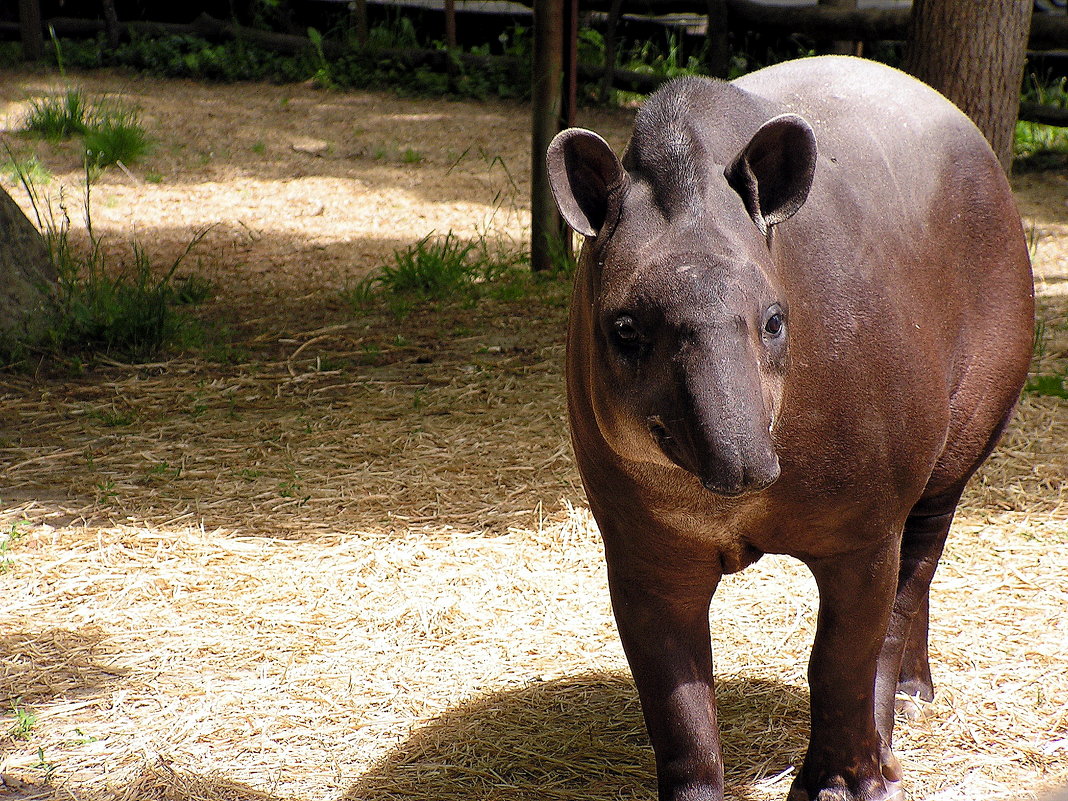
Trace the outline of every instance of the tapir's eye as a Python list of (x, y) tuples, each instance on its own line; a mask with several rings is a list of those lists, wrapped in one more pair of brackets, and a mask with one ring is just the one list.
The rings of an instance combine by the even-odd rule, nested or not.
[(763, 328), (764, 334), (769, 338), (773, 339), (778, 338), (784, 334), (785, 326), (784, 316), (782, 310), (777, 306), (773, 306), (767, 311)]
[(621, 315), (613, 322), (613, 330), (619, 341), (628, 345), (635, 344), (639, 341), (640, 333), (636, 323), (632, 317), (628, 315)]

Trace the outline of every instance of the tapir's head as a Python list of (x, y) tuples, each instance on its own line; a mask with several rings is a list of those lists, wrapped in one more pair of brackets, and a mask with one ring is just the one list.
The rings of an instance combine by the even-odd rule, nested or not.
[(780, 286), (771, 252), (772, 228), (792, 216), (807, 199), (815, 164), (815, 140), (809, 124), (796, 115), (782, 115), (765, 123), (735, 152), (720, 160), (707, 153), (694, 130), (660, 131), (643, 138), (637, 130), (622, 163), (599, 135), (583, 129), (567, 129), (554, 139), (547, 152), (550, 181), (560, 211), (569, 225), (587, 238), (581, 265), (590, 287), (587, 309), (572, 312), (588, 315), (591, 401), (601, 432), (616, 450), (631, 458), (678, 466), (694, 474), (708, 490), (728, 497), (767, 488), (781, 473), (774, 435), (782, 405), (789, 364), (790, 308)]

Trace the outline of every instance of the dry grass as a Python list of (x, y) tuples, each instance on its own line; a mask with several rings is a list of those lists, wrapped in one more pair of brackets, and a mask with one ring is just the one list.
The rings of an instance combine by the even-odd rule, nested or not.
[[(599, 541), (584, 504), (568, 446), (561, 388), (563, 310), (557, 305), (488, 303), (473, 309), (347, 322), (316, 269), (304, 272), (308, 251), (265, 250), (276, 225), (265, 211), (255, 227), (265, 234), (239, 255), (222, 249), (206, 269), (234, 274), (218, 301), (249, 321), (246, 360), (230, 366), (189, 358), (64, 380), (3, 379), (0, 400), (0, 705), (0, 798), (165, 801), (548, 799), (597, 801), (653, 797), (652, 757), (610, 615)], [(900, 720), (897, 745), (911, 798), (936, 801), (1023, 800), (1068, 780), (1068, 405), (1061, 399), (1027, 394), (1006, 440), (967, 493), (935, 590), (932, 641), (938, 695), (919, 721)], [(768, 558), (723, 583), (712, 613), (729, 797), (754, 801), (783, 798), (807, 737), (805, 667), (815, 613), (815, 591), (803, 568), (787, 559)], [(1048, 372), (1068, 366), (1067, 217), (1057, 177), (1028, 177), (1021, 204), (1040, 234), (1036, 259), (1046, 339), (1035, 369)], [(144, 230), (172, 232), (149, 185), (117, 190), (110, 214)], [(276, 266), (273, 285), (315, 307), (312, 324), (274, 315), (275, 295), (256, 296), (259, 257)], [(144, 81), (137, 89), (151, 111), (198, 87)], [(292, 88), (241, 88), (264, 113)], [(339, 107), (400, 103), (370, 95), (328, 96)], [(380, 238), (408, 242), (427, 232), (400, 221)], [(37, 717), (25, 740), (13, 736), (16, 707)], [(206, 167), (193, 161), (173, 167), (192, 186)], [(514, 110), (478, 105), (474, 119), (515, 117)], [(459, 205), (443, 219), (458, 230), (471, 212)], [(418, 167), (447, 185), (448, 162)], [(343, 139), (346, 130), (320, 120), (323, 139)], [(469, 106), (450, 103), (449, 115), (462, 122)], [(618, 140), (626, 119), (604, 120)], [(340, 192), (359, 176), (332, 175)], [(523, 186), (523, 162), (516, 156), (509, 166)], [(521, 117), (506, 134), (522, 140)], [(356, 273), (375, 261), (352, 257)]]

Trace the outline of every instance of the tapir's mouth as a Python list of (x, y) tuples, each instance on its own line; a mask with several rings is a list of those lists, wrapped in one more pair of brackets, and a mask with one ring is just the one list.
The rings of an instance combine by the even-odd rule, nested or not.
[(675, 437), (659, 416), (653, 416), (647, 419), (649, 430), (660, 449), (671, 462), (695, 476), (704, 488), (718, 495), (726, 497), (736, 497), (765, 490), (777, 481), (781, 472), (778, 458), (769, 441), (766, 448), (754, 447), (755, 453), (748, 458), (738, 448), (731, 448), (727, 455), (705, 447), (699, 447), (692, 437)]

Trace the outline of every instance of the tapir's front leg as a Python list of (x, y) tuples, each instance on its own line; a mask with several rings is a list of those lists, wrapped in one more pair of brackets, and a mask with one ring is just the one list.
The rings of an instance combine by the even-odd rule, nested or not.
[(809, 749), (802, 768), (791, 789), (788, 801), (902, 801), (900, 766), (875, 727), (875, 682), (878, 657), (885, 639), (898, 577), (900, 534), (865, 549), (824, 559), (807, 561), (820, 591), (820, 609), (809, 670), (811, 698), (811, 735)]
[(656, 759), (660, 801), (720, 801), (723, 797), (723, 770), (716, 713), (708, 617), (709, 603), (720, 576), (718, 564), (692, 554), (666, 553), (661, 549), (612, 547), (610, 535), (605, 539), (613, 608), (620, 636), (635, 680)]

